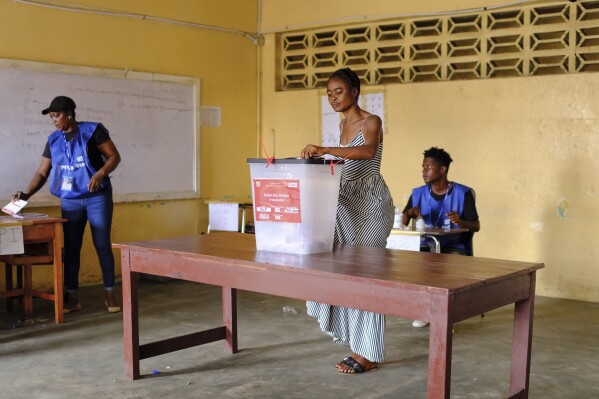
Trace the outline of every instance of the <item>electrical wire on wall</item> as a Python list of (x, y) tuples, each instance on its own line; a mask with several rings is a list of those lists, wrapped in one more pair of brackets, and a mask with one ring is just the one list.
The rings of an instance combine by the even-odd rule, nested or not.
[(32, 0), (12, 0), (13, 2), (23, 4), (65, 11), (100, 15), (117, 17), (130, 18), (141, 20), (145, 20), (192, 28), (217, 31), (239, 35), (251, 40), (255, 44), (257, 44), (258, 35), (256, 34), (228, 28), (171, 19), (127, 12), (120, 12), (98, 9), (91, 8), (78, 5), (74, 6), (55, 5), (48, 2), (44, 2)]
[(261, 31), (261, 18), (262, 0), (259, 0), (258, 32), (253, 33), (227, 28), (191, 22), (140, 14), (125, 12), (121, 12), (99, 9), (78, 5), (69, 6), (53, 4), (47, 1), (44, 2), (35, 0), (12, 0), (13, 2), (23, 4), (48, 8), (66, 11), (137, 19), (163, 23), (199, 29), (212, 30), (239, 35), (252, 41), (254, 44), (259, 45), (261, 35), (293, 30), (302, 29), (309, 27), (335, 25), (335, 24), (368, 20), (376, 21), (377, 20), (420, 17), (431, 16), (441, 16), (484, 11), (503, 8), (526, 3), (532, 3), (539, 2), (539, 0), (517, 0), (496, 5), (449, 11), (434, 11), (422, 13), (406, 13), (375, 15), (352, 16), (340, 18), (325, 20), (307, 22), (299, 24), (273, 28), (266, 31)]
[[(526, 3), (531, 3), (542, 2), (542, 0), (517, 0), (500, 4), (489, 6), (483, 6), (472, 8), (448, 11), (435, 11), (416, 13), (402, 13), (375, 15), (349, 16), (347, 17), (324, 20), (306, 22), (301, 24), (289, 25), (270, 29), (266, 31), (259, 31), (260, 35), (283, 32), (309, 28), (336, 25), (343, 23), (351, 23), (363, 21), (373, 21), (403, 18), (415, 18), (419, 17), (457, 15), (467, 13), (478, 12), (498, 9)], [(572, 2), (577, 0), (568, 0)]]

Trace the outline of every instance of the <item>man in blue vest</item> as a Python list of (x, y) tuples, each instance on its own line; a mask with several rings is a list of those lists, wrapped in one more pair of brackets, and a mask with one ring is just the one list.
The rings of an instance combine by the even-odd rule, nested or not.
[[(455, 182), (450, 182), (447, 177), (450, 164), (453, 160), (447, 152), (440, 148), (432, 147), (425, 151), (422, 166), (422, 174), (425, 184), (414, 189), (403, 211), (402, 218), (402, 223), (407, 226), (411, 219), (422, 217), (426, 227), (466, 228), (470, 231), (464, 233), (438, 236), (442, 253), (457, 254), (473, 256), (472, 242), (473, 234), (481, 229), (476, 208), (473, 189)], [(427, 322), (417, 320), (412, 323), (414, 327), (426, 327)], [(429, 251), (428, 247), (424, 245), (421, 250)]]

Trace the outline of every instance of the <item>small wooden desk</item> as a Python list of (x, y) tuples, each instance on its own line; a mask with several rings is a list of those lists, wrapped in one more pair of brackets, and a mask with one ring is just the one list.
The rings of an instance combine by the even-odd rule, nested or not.
[[(469, 231), (469, 229), (463, 228), (453, 228), (449, 229), (439, 228), (432, 228), (421, 230), (417, 230), (412, 227), (404, 229), (392, 229), (389, 239), (394, 239), (392, 237), (401, 238), (397, 236), (414, 236), (416, 235), (420, 237), (424, 236), (431, 239), (434, 243), (435, 247), (433, 251), (431, 247), (431, 252), (437, 253), (441, 253), (441, 246), (439, 241), (437, 237), (446, 235), (459, 234), (464, 233)], [(389, 245), (387, 245), (387, 248), (403, 249), (405, 248)]]
[[(217, 234), (113, 245), (121, 250), (124, 328), (125, 375), (131, 379), (138, 379), (140, 375), (139, 361), (143, 359), (206, 343), (224, 339), (227, 352), (237, 353), (236, 290), (241, 289), (292, 298), (309, 300), (430, 322), (428, 398), (450, 398), (452, 327), (454, 323), (515, 302), (509, 398), (528, 398), (536, 270), (542, 268), (544, 264), (364, 247), (342, 246), (329, 253), (301, 255), (256, 251), (254, 235), (227, 233)], [(223, 290), (223, 325), (209, 330), (140, 345), (139, 340), (137, 276), (144, 273), (221, 286)]]
[(464, 233), (469, 231), (469, 229), (463, 228), (455, 228), (447, 229), (435, 227), (436, 228), (424, 229), (424, 236), (429, 238), (433, 240), (435, 244), (435, 253), (441, 253), (441, 245), (437, 237), (446, 235), (459, 234)]
[[(63, 323), (63, 279), (62, 248), (63, 244), (62, 223), (66, 221), (65, 219), (51, 217), (24, 219), (20, 220), (23, 230), (23, 239), (26, 253), (18, 255), (0, 255), (0, 262), (11, 264), (34, 264), (53, 263), (54, 294), (34, 290), (27, 284), (17, 289), (0, 292), (0, 298), (7, 298), (17, 296), (24, 296), (25, 308), (25, 313), (31, 316), (33, 307), (32, 296), (54, 301), (55, 321), (57, 325)], [(0, 223), (9, 221), (14, 224), (15, 219), (11, 217), (0, 217)], [(31, 281), (31, 271), (25, 269), (25, 281)], [(28, 253), (28, 247), (34, 244), (43, 244), (35, 246), (35, 253)], [(12, 273), (7, 273), (7, 277), (12, 277)], [(21, 263), (20, 258), (28, 260)]]

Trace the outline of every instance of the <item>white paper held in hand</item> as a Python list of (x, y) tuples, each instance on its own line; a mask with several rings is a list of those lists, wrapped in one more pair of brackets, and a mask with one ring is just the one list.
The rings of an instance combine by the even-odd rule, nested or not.
[(2, 211), (10, 215), (15, 216), (23, 208), (27, 205), (27, 201), (21, 200), (19, 200), (15, 202), (10, 202), (2, 208)]

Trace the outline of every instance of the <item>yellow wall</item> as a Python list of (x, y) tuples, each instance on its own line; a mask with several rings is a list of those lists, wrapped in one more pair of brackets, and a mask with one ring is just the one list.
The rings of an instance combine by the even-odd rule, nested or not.
[[(593, 153), (599, 143), (596, 106), (599, 91), (599, 74), (396, 85), (368, 88), (385, 91), (387, 118), (383, 172), (397, 205), (403, 206), (412, 187), (420, 185), (421, 151), (436, 144), (448, 150), (456, 161), (450, 170), (450, 178), (475, 187), (482, 228), (475, 238), (476, 256), (545, 262), (546, 268), (538, 273), (538, 294), (599, 302), (599, 273), (595, 267), (599, 247), (594, 229), (599, 213), (599, 162)], [(275, 34), (286, 27), (310, 27), (361, 20), (374, 16), (457, 10), (501, 4), (505, 1), (455, 1), (399, 2), (394, 0), (329, 2), (313, 0), (263, 0), (260, 27), (265, 34), (265, 44), (258, 48), (249, 40), (237, 35), (117, 17), (85, 15), (0, 1), (0, 37), (9, 38), (0, 42), (0, 57), (5, 58), (142, 71), (198, 77), (201, 82), (201, 105), (222, 107), (223, 127), (201, 130), (201, 200), (190, 200), (118, 204), (115, 211), (113, 241), (117, 242), (197, 233), (205, 229), (207, 214), (204, 199), (249, 200), (249, 172), (244, 158), (256, 156), (256, 107), (260, 105), (260, 131), (269, 154), (284, 157), (297, 155), (304, 144), (320, 141), (320, 90), (275, 92)], [(228, 0), (223, 2), (180, 0), (164, 2), (102, 0), (78, 0), (76, 4), (196, 22), (251, 32), (258, 30), (258, 0)], [(92, 283), (101, 279), (88, 231), (84, 245), (81, 282)], [(58, 216), (58, 208), (40, 210)], [(49, 273), (41, 280), (50, 282)]]
[[(254, 43), (241, 35), (113, 16), (91, 15), (2, 1), (0, 5), (0, 58), (116, 69), (129, 69), (146, 72), (196, 77), (201, 83), (201, 106), (222, 106), (222, 128), (202, 128), (200, 141), (201, 199), (117, 204), (113, 221), (113, 242), (118, 242), (194, 234), (207, 230), (207, 209), (204, 199), (224, 199), (247, 202), (250, 190), (249, 171), (244, 159), (255, 156), (256, 118), (256, 78), (257, 52)], [(232, 0), (217, 2), (210, 0), (132, 1), (104, 0), (91, 1), (60, 1), (61, 5), (75, 4), (156, 16), (252, 32), (257, 32), (258, 1)], [(85, 237), (80, 281), (83, 285), (101, 282), (101, 273), (88, 229)], [(34, 275), (38, 287), (51, 287), (50, 267), (37, 269)], [(61, 213), (57, 207), (33, 210), (57, 216)], [(38, 165), (31, 165), (32, 175)], [(48, 134), (53, 130), (48, 122)], [(24, 180), (23, 189), (30, 183)], [(115, 137), (119, 132), (110, 130)], [(0, 284), (4, 285), (2, 272)], [(117, 271), (120, 275), (120, 262)]]
[[(596, 231), (599, 214), (599, 161), (595, 153), (599, 147), (599, 74), (570, 75), (454, 82), (404, 84), (365, 88), (385, 92), (387, 126), (382, 171), (397, 205), (403, 208), (412, 188), (422, 184), (421, 173), (422, 152), (432, 146), (444, 147), (455, 159), (448, 177), (475, 188), (481, 227), (474, 240), (475, 256), (544, 262), (547, 267), (538, 273), (538, 294), (543, 295), (599, 302), (599, 272), (596, 266), (599, 244)], [(262, 86), (262, 132), (266, 143), (276, 147), (277, 157), (296, 156), (306, 143), (320, 143), (320, 90), (275, 92), (275, 34), (268, 32), (262, 52), (263, 78)], [(265, 0), (263, 25), (265, 32), (279, 27), (300, 25), (312, 27), (312, 22), (352, 16), (451, 10), (459, 2), (465, 9), (482, 5), (480, 1), (444, 2), (408, 2), (386, 1), (366, 3), (354, 0), (345, 1), (342, 7), (310, 6), (311, 1), (288, 1), (283, 4), (298, 11), (290, 12), (277, 0)]]

